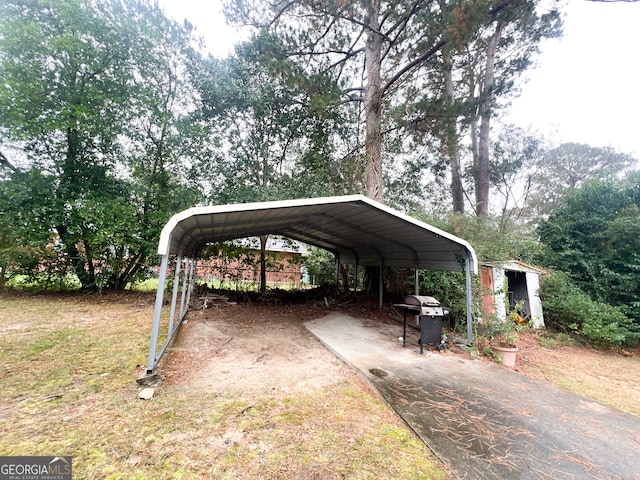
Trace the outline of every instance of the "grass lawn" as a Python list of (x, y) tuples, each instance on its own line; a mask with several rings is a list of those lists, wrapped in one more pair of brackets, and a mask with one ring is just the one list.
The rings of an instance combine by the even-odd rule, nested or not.
[[(119, 295), (95, 295), (67, 294), (0, 296), (0, 455), (72, 455), (74, 479), (206, 479), (341, 479), (450, 479), (442, 465), (393, 412), (356, 377), (333, 386), (292, 397), (254, 399), (250, 405), (237, 395), (192, 391), (177, 384), (163, 385), (151, 401), (138, 400), (137, 364), (145, 364), (153, 311), (153, 293), (130, 293)], [(251, 442), (234, 441), (239, 434)]]

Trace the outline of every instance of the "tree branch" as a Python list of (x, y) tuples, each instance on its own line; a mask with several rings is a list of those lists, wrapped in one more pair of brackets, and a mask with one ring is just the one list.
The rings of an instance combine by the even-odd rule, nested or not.
[(270, 23), (273, 24), (278, 21), (281, 16), (283, 16), (286, 11), (295, 4), (298, 3), (297, 0), (292, 0), (286, 4), (278, 11), (273, 19), (271, 19)]
[(19, 169), (9, 162), (8, 158), (6, 157), (2, 151), (0, 151), (0, 166), (9, 168), (12, 172), (17, 173), (21, 172), (20, 171)]
[[(410, 10), (410, 11), (395, 24), (390, 27), (386, 34), (391, 35), (395, 30), (395, 37), (388, 42), (388, 47), (386, 51), (383, 55), (383, 59), (385, 57), (403, 32), (408, 24), (411, 17), (415, 15), (420, 9), (420, 0), (415, 0), (415, 1)], [(384, 17), (381, 22), (381, 29), (384, 24), (388, 17)]]
[(442, 40), (435, 45), (425, 53), (406, 65), (402, 68), (382, 87), (381, 92), (382, 97), (384, 97), (386, 93), (393, 85), (396, 82), (406, 73), (421, 63), (425, 61), (435, 54), (438, 51), (446, 44), (446, 40)]

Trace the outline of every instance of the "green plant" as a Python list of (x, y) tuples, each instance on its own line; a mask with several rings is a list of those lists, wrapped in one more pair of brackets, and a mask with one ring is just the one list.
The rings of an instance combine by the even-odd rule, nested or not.
[[(440, 301), (442, 305), (446, 306), (450, 312), (445, 321), (457, 332), (461, 333), (466, 332), (466, 286), (464, 273), (460, 272), (446, 272), (442, 271), (420, 270), (420, 291), (432, 296)], [(471, 306), (476, 311), (480, 309), (479, 302), (479, 294), (473, 294), (475, 305)], [(405, 287), (407, 291), (411, 291), (412, 285), (414, 278), (409, 276)], [(476, 281), (472, 286), (475, 292), (479, 291), (480, 287)]]
[[(503, 320), (492, 318), (490, 324), (490, 340), (496, 345), (512, 348), (517, 348), (519, 339), (519, 329), (529, 327), (521, 316), (524, 306), (524, 298), (515, 304), (511, 309), (507, 303), (507, 318)], [(505, 281), (505, 289), (507, 285)]]
[(502, 322), (502, 328), (498, 329), (497, 330), (493, 340), (496, 343), (501, 346), (508, 347), (517, 347), (519, 339), (519, 335), (516, 329), (516, 324), (509, 319)]
[(558, 342), (562, 345), (567, 346), (573, 345), (576, 343), (574, 339), (574, 338), (567, 334), (562, 332), (558, 332), (555, 337)]
[(493, 315), (486, 318), (483, 322), (478, 325), (478, 344), (488, 343), (490, 349), (492, 344), (506, 347), (517, 347), (519, 339), (518, 327), (515, 322), (509, 318), (502, 320)]
[(541, 264), (563, 272), (592, 300), (618, 307), (626, 316), (640, 323), (640, 292), (637, 287), (640, 280), (640, 224), (638, 220), (640, 213), (640, 197), (637, 192), (640, 178), (636, 173), (623, 180), (593, 180), (567, 194), (553, 214), (539, 226), (539, 234), (543, 249), (540, 259)]
[(545, 321), (548, 327), (566, 333), (572, 332), (586, 339), (591, 345), (602, 348), (607, 348), (636, 345), (640, 339), (640, 327), (625, 315), (619, 307), (615, 307), (601, 302), (595, 302), (581, 290), (572, 283), (568, 276), (562, 273), (556, 273), (544, 278), (539, 291), (545, 315)]
[(463, 352), (464, 351), (469, 354), (470, 358), (473, 359), (477, 358), (479, 354), (479, 351), (477, 346), (472, 346), (464, 345), (463, 347), (462, 345)]
[(551, 349), (556, 347), (557, 343), (555, 339), (551, 336), (547, 335), (541, 335), (537, 337), (538, 342), (541, 347)]

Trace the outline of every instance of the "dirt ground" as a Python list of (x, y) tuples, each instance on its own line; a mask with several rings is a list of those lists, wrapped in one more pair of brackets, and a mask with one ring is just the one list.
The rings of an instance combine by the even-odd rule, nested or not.
[(540, 345), (540, 334), (531, 333), (520, 334), (519, 350), (515, 370), (521, 373), (544, 380), (578, 394), (629, 413), (640, 416), (640, 385), (637, 380), (640, 376), (640, 345), (634, 348), (617, 351), (604, 351), (582, 346), (557, 344), (551, 348), (546, 348)]
[[(186, 385), (189, 389), (199, 390), (233, 391), (244, 396), (272, 394), (281, 396), (305, 392), (340, 383), (354, 373), (321, 344), (319, 340), (304, 327), (304, 322), (330, 313), (323, 300), (298, 302), (276, 299), (267, 301), (241, 302), (229, 304), (225, 302), (208, 302), (207, 308), (197, 308), (190, 311), (180, 329), (176, 340), (169, 349), (159, 368), (165, 383)], [(374, 319), (387, 323), (386, 314), (369, 307), (358, 304), (340, 308), (353, 316)]]
[(177, 340), (170, 349), (166, 361), (160, 368), (165, 383), (187, 385), (189, 389), (200, 390), (234, 391), (247, 395), (281, 394), (290, 395), (298, 391), (308, 391), (335, 383), (348, 372), (347, 368), (325, 349), (315, 337), (303, 327), (303, 322), (323, 313), (323, 309), (299, 305), (278, 305), (259, 303), (241, 303), (236, 305), (212, 305), (205, 309), (190, 312), (180, 330)]
[[(230, 304), (222, 303), (208, 305), (207, 309), (195, 309), (190, 312), (180, 330), (177, 338), (160, 366), (165, 382), (194, 390), (234, 392), (246, 398), (255, 395), (295, 395), (338, 383), (354, 374), (320, 343), (303, 325), (305, 321), (325, 315), (331, 312), (322, 301), (293, 302), (273, 301)], [(636, 415), (640, 415), (640, 388), (637, 383), (640, 373), (640, 351), (636, 350), (622, 354), (557, 344), (551, 348), (543, 348), (538, 340), (540, 334), (521, 333), (520, 350), (514, 371), (545, 380), (579, 394)], [(385, 313), (365, 304), (352, 304), (338, 309), (355, 317), (368, 319), (375, 328), (383, 328), (387, 325), (396, 325)], [(469, 357), (470, 353), (457, 346), (453, 346), (443, 354)], [(489, 357), (477, 356), (479, 362), (492, 362)]]

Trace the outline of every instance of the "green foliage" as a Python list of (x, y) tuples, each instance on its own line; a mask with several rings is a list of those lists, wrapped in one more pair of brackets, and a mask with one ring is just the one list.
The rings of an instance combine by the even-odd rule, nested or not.
[(610, 147), (593, 147), (585, 144), (569, 143), (564, 143), (552, 149), (547, 150), (543, 156), (529, 166), (532, 171), (532, 180), (537, 187), (528, 200), (528, 207), (533, 217), (545, 217), (553, 213), (556, 208), (560, 206), (566, 197), (587, 182), (595, 179), (608, 180), (614, 180), (624, 175), (629, 175), (634, 167), (637, 167), (637, 159), (631, 155), (617, 151)]
[[(56, 276), (62, 281), (72, 270), (85, 289), (124, 288), (128, 282), (144, 276), (146, 262), (154, 261), (153, 252), (161, 228), (170, 215), (195, 202), (194, 188), (189, 187), (185, 168), (179, 163), (183, 145), (194, 145), (192, 131), (185, 121), (192, 100), (185, 88), (186, 62), (189, 54), (190, 28), (166, 19), (157, 5), (145, 0), (84, 2), (79, 0), (61, 0), (57, 2), (0, 2), (0, 139), (25, 158), (20, 168), (13, 167), (0, 181), (2, 193), (8, 192), (12, 201), (0, 207), (0, 264), (3, 275), (18, 272), (47, 283)], [(27, 262), (25, 252), (33, 253)]]
[(510, 318), (502, 320), (489, 316), (480, 323), (478, 324), (477, 335), (485, 338), (492, 344), (507, 347), (517, 347), (519, 339), (518, 328), (517, 324)]
[(625, 181), (595, 181), (588, 183), (569, 196), (549, 219), (541, 224), (539, 231), (544, 248), (541, 260), (544, 264), (564, 272), (585, 292), (595, 300), (616, 306), (640, 323), (640, 310), (637, 305), (640, 299), (640, 176), (636, 175)]
[(592, 345), (605, 348), (634, 345), (640, 341), (640, 327), (626, 316), (620, 308), (592, 300), (583, 291), (573, 284), (568, 276), (562, 273), (555, 273), (543, 278), (539, 292), (545, 314), (545, 322), (548, 327), (565, 332), (572, 332), (586, 338)]
[(53, 190), (52, 178), (37, 171), (23, 173), (15, 172), (0, 182), (0, 196), (3, 200), (0, 205), (0, 290), (2, 290), (4, 282), (11, 282), (13, 276), (30, 283), (42, 281), (42, 288), (48, 288), (52, 282), (65, 277), (68, 273), (68, 262), (57, 255), (58, 251), (50, 244), (51, 234), (46, 223), (52, 211), (51, 199)]
[(551, 349), (555, 348), (556, 344), (556, 340), (552, 336), (548, 335), (542, 335), (537, 338), (537, 339), (540, 346), (544, 348)]
[(303, 258), (302, 264), (306, 271), (309, 275), (313, 284), (321, 284), (327, 282), (335, 283), (336, 269), (336, 263), (335, 256), (326, 250), (318, 248), (312, 247), (309, 250), (309, 254)]
[(468, 216), (452, 213), (444, 217), (436, 218), (418, 214), (417, 218), (424, 217), (424, 221), (462, 238), (469, 242), (474, 248), (480, 262), (503, 261), (507, 259), (515, 259), (530, 262), (535, 258), (539, 250), (539, 246), (532, 233), (528, 228), (504, 217), (478, 216)]
[[(339, 123), (339, 117), (332, 105), (336, 100), (336, 86), (329, 77), (320, 73), (310, 73), (289, 59), (279, 39), (264, 31), (237, 46), (235, 55), (222, 60), (207, 58), (196, 82), (202, 102), (199, 114), (202, 118), (215, 123), (221, 136), (225, 137), (225, 145), (216, 161), (219, 178), (211, 193), (211, 199), (216, 202), (227, 203), (328, 195), (335, 194), (336, 183), (340, 183), (342, 166), (331, 159), (332, 150), (330, 142)], [(208, 162), (199, 168), (210, 170), (212, 165)]]
[[(426, 295), (432, 296), (438, 300), (442, 305), (449, 309), (449, 321), (457, 331), (466, 332), (466, 281), (464, 272), (445, 272), (424, 270), (420, 270), (419, 276), (420, 284), (420, 291)], [(408, 291), (411, 291), (411, 286), (407, 284)]]

